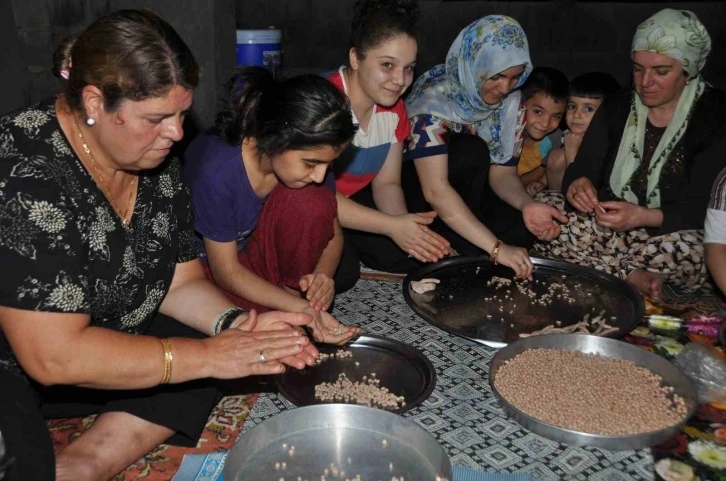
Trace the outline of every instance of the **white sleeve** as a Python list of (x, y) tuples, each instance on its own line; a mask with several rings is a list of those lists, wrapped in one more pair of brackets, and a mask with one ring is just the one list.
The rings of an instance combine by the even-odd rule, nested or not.
[(705, 234), (704, 243), (726, 244), (726, 211), (724, 211), (708, 208), (705, 221)]

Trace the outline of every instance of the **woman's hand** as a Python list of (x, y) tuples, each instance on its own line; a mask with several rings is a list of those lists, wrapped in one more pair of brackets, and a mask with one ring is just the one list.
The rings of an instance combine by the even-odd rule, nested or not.
[(529, 183), (526, 187), (526, 192), (530, 195), (534, 197), (536, 194), (542, 191), (546, 188), (545, 184), (539, 181), (534, 181)]
[(359, 332), (359, 328), (345, 326), (334, 318), (333, 316), (326, 312), (320, 312), (308, 307), (303, 310), (303, 312), (311, 315), (314, 321), (308, 326), (314, 339), (319, 342), (342, 345), (349, 341), (355, 335)]
[(389, 235), (394, 242), (403, 250), (421, 262), (435, 262), (443, 258), (448, 254), (449, 242), (438, 234), (434, 232), (426, 226), (432, 222), (436, 216), (436, 212), (432, 211), (423, 213), (407, 214), (396, 216), (394, 221), (395, 223), (393, 230)]
[[(312, 316), (304, 313), (291, 313), (276, 311), (270, 311), (258, 315), (254, 309), (250, 312), (240, 316), (231, 324), (231, 328), (236, 328), (241, 330), (250, 332), (279, 331), (287, 331), (292, 329), (305, 336), (304, 326), (306, 326), (313, 322)], [(319, 355), (319, 352), (313, 344), (308, 342), (300, 353), (280, 360), (283, 364), (300, 369), (304, 368), (306, 365), (310, 366), (315, 365), (315, 362)]]
[(327, 311), (333, 300), (335, 292), (335, 287), (334, 280), (324, 273), (319, 272), (305, 275), (299, 280), (299, 286), (302, 292), (304, 292), (309, 303), (310, 307), (318, 311)]
[(599, 202), (598, 199), (597, 192), (591, 181), (586, 177), (581, 177), (570, 184), (566, 194), (566, 197), (569, 203), (579, 211), (585, 213), (592, 213), (595, 209)]
[(211, 377), (222, 379), (232, 379), (255, 375), (269, 375), (282, 373), (285, 369), (282, 360), (300, 355), (310, 342), (308, 338), (291, 328), (283, 330), (250, 332), (235, 328), (230, 328), (217, 335), (204, 340), (208, 347), (208, 357), (211, 368)]
[(629, 202), (621, 201), (609, 201), (599, 203), (595, 211), (595, 215), (597, 223), (602, 226), (607, 227), (619, 232), (626, 231), (641, 227), (645, 224), (643, 218), (646, 208)]
[(533, 265), (526, 249), (518, 247), (502, 244), (497, 257), (497, 262), (514, 270), (517, 278), (531, 280), (531, 274), (533, 269)]
[(559, 212), (557, 209), (547, 204), (539, 202), (530, 202), (523, 207), (522, 213), (526, 228), (539, 239), (545, 241), (551, 240), (560, 235), (561, 227), (554, 222), (556, 220), (565, 225), (569, 220), (568, 217)]

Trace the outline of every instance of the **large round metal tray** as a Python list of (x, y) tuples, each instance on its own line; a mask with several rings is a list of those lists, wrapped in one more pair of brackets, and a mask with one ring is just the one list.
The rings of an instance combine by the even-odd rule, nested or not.
[(371, 377), (374, 372), (376, 378), (380, 380), (380, 387), (385, 387), (398, 396), (404, 396), (406, 405), (391, 412), (401, 413), (421, 404), (432, 392), (436, 383), (436, 373), (433, 365), (425, 355), (413, 347), (399, 341), (373, 335), (362, 335), (353, 342), (343, 347), (327, 345), (318, 346), (321, 353), (331, 354), (340, 349), (350, 350), (353, 356), (345, 358), (332, 357), (318, 365), (299, 370), (290, 369), (280, 376), (275, 377), (275, 383), (280, 393), (288, 400), (297, 406), (304, 406), (329, 403), (315, 398), (315, 386), (324, 382), (336, 382), (340, 373), (344, 374), (352, 381), (362, 381), (363, 376)]
[(316, 481), (335, 465), (338, 470), (346, 473), (336, 477), (331, 473), (325, 479), (354, 479), (357, 473), (365, 480), (390, 479), (394, 476), (408, 480), (435, 480), (439, 478), (452, 479), (452, 468), (446, 453), (433, 436), (415, 422), (398, 415), (367, 407), (342, 404), (327, 404), (300, 408), (284, 412), (266, 420), (243, 435), (229, 453), (224, 470), (224, 479), (228, 481), (270, 480), (283, 478), (287, 480), (305, 479)]
[[(596, 315), (603, 311), (607, 323), (620, 329), (607, 336), (615, 338), (625, 335), (638, 325), (644, 314), (644, 303), (640, 294), (628, 283), (614, 276), (589, 268), (561, 261), (537, 258), (531, 258), (534, 265), (533, 281), (527, 284), (528, 288), (540, 295), (546, 293), (551, 283), (566, 284), (575, 300), (574, 304), (557, 298), (548, 307), (531, 303), (529, 298), (512, 287), (509, 300), (500, 303), (484, 299), (503, 296), (502, 291), (497, 292), (493, 286), (487, 286), (487, 281), (496, 276), (514, 279), (513, 270), (500, 265), (495, 266), (485, 257), (455, 257), (422, 268), (408, 275), (403, 284), (403, 294), (406, 301), (417, 314), (430, 323), (451, 333), (491, 347), (500, 348), (519, 339), (519, 334), (537, 331), (549, 325), (566, 326), (582, 321), (585, 314)], [(434, 291), (422, 295), (411, 290), (410, 281), (437, 277), (441, 282)]]
[[(524, 427), (540, 435), (561, 443), (583, 446), (592, 446), (614, 451), (625, 450), (636, 450), (658, 444), (676, 435), (680, 428), (695, 411), (697, 406), (696, 398), (692, 383), (684, 373), (672, 363), (660, 356), (644, 349), (624, 342), (591, 335), (579, 334), (551, 334), (522, 339), (503, 348), (493, 357), (490, 366), (490, 385), (502, 408), (507, 414)], [(539, 348), (556, 349), (579, 352), (632, 361), (636, 365), (643, 367), (660, 376), (665, 384), (674, 388), (674, 393), (684, 398), (689, 414), (679, 423), (668, 428), (636, 435), (624, 436), (603, 436), (561, 428), (541, 421), (523, 412), (509, 403), (496, 389), (494, 382), (501, 366), (506, 362), (525, 350)]]

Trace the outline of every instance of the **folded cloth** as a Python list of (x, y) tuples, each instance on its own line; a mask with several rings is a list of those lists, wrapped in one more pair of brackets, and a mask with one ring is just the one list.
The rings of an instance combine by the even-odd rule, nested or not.
[(539, 481), (527, 474), (509, 473), (496, 473), (486, 472), (463, 466), (453, 466), (453, 477), (452, 481)]
[[(178, 471), (171, 481), (225, 481), (222, 473), (227, 452), (215, 452), (217, 453), (197, 454), (191, 454), (185, 455)], [(454, 466), (453, 471), (453, 477), (451, 481), (537, 481), (536, 479), (526, 474), (506, 474), (490, 473), (463, 466)]]
[(225, 450), (220, 452), (199, 454), (188, 454), (184, 456), (179, 469), (171, 481), (224, 481), (223, 476), (223, 470), (227, 453)]

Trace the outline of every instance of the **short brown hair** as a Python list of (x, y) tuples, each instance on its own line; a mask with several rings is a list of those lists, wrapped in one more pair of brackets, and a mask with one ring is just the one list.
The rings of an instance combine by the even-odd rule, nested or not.
[(80, 35), (66, 39), (60, 44), (54, 55), (53, 73), (60, 77), (63, 71), (69, 72), (65, 92), (68, 105), (75, 111), (83, 112), (81, 93), (87, 85), (94, 85), (103, 92), (105, 110), (114, 112), (124, 99), (138, 101), (165, 95), (175, 85), (192, 90), (199, 84), (199, 67), (189, 48), (173, 28), (165, 21), (150, 11), (142, 10), (120, 10), (97, 19)]

